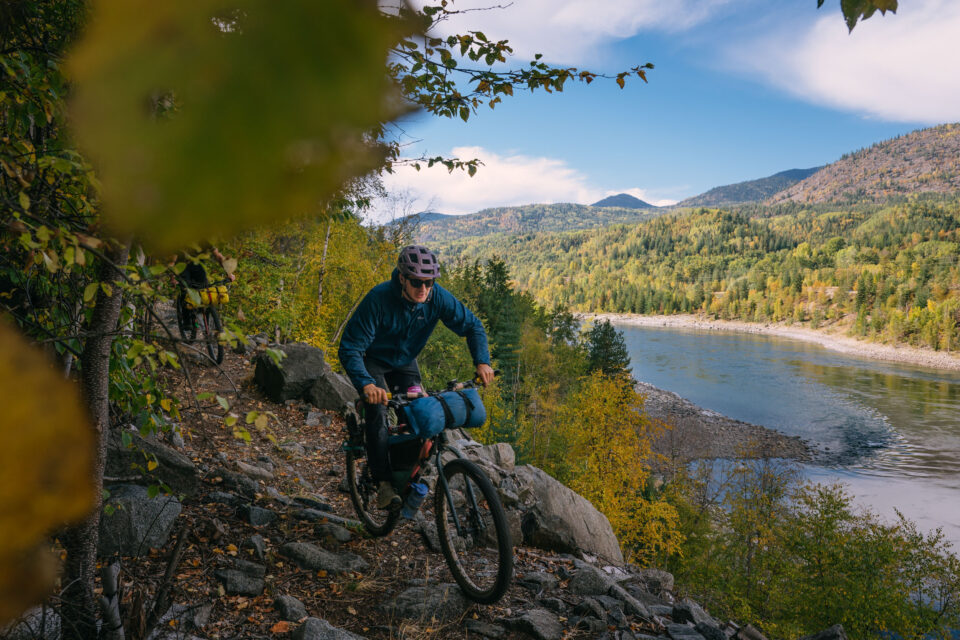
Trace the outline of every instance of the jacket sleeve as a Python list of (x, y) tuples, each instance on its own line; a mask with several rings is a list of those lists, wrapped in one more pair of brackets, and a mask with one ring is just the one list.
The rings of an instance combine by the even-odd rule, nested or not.
[(372, 292), (366, 295), (346, 325), (340, 344), (338, 352), (338, 357), (342, 366), (356, 389), (360, 392), (366, 384), (375, 384), (376, 380), (369, 374), (364, 365), (363, 358), (366, 350), (372, 343), (375, 337), (381, 310)]
[(467, 339), (468, 347), (475, 365), (480, 364), (490, 364), (490, 358), (487, 335), (482, 323), (477, 316), (468, 309), (452, 294), (445, 290), (440, 290), (441, 295), (440, 318), (444, 325), (458, 335)]

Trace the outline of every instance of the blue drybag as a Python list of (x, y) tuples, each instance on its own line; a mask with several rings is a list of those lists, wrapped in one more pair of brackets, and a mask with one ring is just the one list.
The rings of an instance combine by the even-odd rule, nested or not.
[(486, 421), (486, 412), (477, 390), (472, 388), (459, 391), (450, 391), (417, 399), (409, 403), (405, 409), (411, 427), (418, 436), (425, 439), (432, 437), (446, 428), (473, 428), (481, 426)]

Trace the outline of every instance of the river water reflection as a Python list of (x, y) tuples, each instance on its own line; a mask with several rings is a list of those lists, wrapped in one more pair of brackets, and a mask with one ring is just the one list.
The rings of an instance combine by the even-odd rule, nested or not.
[(771, 336), (702, 330), (618, 325), (625, 335), (635, 378), (676, 393), (703, 407), (743, 420), (805, 438), (817, 453), (816, 463), (805, 467), (808, 478), (820, 482), (843, 481), (860, 503), (892, 519), (895, 508), (927, 530), (942, 526), (947, 537), (960, 549), (960, 373), (889, 363), (837, 353), (813, 344)]

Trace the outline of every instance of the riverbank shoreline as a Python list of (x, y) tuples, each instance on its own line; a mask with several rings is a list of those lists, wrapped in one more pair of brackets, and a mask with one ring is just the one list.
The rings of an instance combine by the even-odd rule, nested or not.
[(653, 440), (653, 450), (664, 458), (670, 466), (706, 459), (758, 459), (781, 458), (805, 462), (812, 462), (817, 455), (809, 443), (796, 436), (790, 436), (766, 427), (734, 419), (697, 405), (673, 392), (664, 390), (639, 380), (634, 386), (644, 397), (644, 412), (650, 419), (662, 423), (668, 427)]
[(578, 314), (578, 318), (608, 320), (615, 324), (652, 327), (664, 327), (695, 330), (724, 331), (765, 335), (794, 339), (817, 344), (830, 350), (875, 360), (882, 360), (943, 370), (960, 371), (960, 357), (946, 353), (911, 346), (874, 343), (861, 340), (836, 332), (831, 332), (829, 328), (817, 329), (781, 323), (753, 323), (731, 320), (721, 320), (691, 314), (677, 315), (655, 315), (598, 313), (594, 314)]

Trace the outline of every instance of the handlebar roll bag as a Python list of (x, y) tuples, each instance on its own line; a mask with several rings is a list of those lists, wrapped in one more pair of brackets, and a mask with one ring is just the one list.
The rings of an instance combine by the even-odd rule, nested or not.
[(407, 405), (406, 412), (411, 428), (422, 438), (430, 438), (447, 428), (475, 428), (481, 426), (486, 420), (486, 412), (478, 391), (472, 388), (459, 391), (450, 391), (414, 400)]

